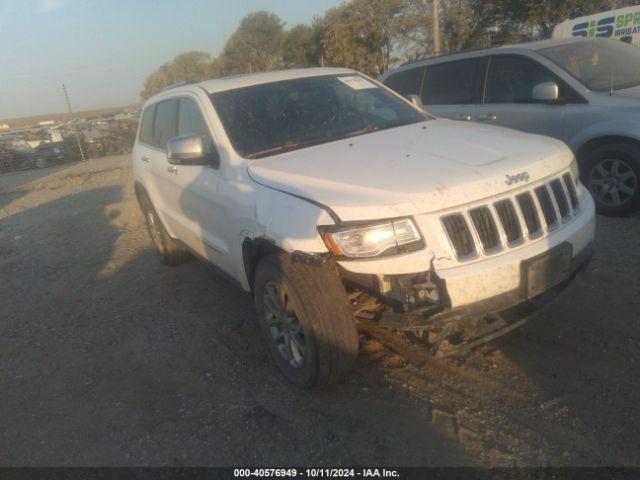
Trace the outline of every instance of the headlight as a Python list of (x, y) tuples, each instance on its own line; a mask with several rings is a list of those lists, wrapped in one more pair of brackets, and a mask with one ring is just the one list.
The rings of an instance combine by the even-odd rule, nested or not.
[(369, 225), (346, 227), (321, 227), (320, 232), (327, 247), (336, 255), (342, 257), (361, 258), (382, 256), (416, 250), (424, 247), (424, 242), (417, 228), (412, 220), (407, 218), (381, 222)]

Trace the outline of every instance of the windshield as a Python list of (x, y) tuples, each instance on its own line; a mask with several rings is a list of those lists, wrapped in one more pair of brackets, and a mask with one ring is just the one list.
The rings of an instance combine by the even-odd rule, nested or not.
[(384, 89), (359, 75), (350, 74), (337, 76), (321, 76), (282, 81), (215, 93), (210, 96), (236, 152), (247, 158), (259, 158), (287, 151), (389, 128), (420, 122), (432, 117), (421, 113)]
[(590, 89), (597, 92), (605, 92), (634, 87), (640, 85), (640, 48), (620, 41), (606, 40), (587, 40), (539, 50), (539, 53), (551, 60), (569, 73)]

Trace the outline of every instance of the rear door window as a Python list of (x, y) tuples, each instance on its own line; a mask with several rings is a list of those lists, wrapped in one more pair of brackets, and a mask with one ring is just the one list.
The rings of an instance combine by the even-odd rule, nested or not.
[(537, 103), (532, 96), (533, 90), (536, 85), (546, 82), (558, 82), (553, 74), (543, 66), (531, 60), (522, 57), (510, 56), (496, 56), (491, 59), (485, 94), (485, 104), (504, 104)]
[(157, 103), (154, 128), (154, 145), (159, 148), (166, 149), (167, 140), (177, 136), (177, 123), (178, 103), (176, 99), (172, 99)]
[(452, 105), (473, 104), (474, 102), (476, 81), (479, 63), (479, 59), (465, 60), (427, 66), (426, 71), (422, 95), (422, 100), (425, 105)]
[(153, 127), (156, 104), (149, 106), (144, 110), (141, 123), (139, 139), (141, 143), (142, 142), (149, 145), (153, 145)]
[(412, 94), (419, 95), (421, 94), (424, 70), (424, 66), (401, 71), (388, 77), (385, 81), (385, 85), (392, 89), (401, 95), (405, 97)]

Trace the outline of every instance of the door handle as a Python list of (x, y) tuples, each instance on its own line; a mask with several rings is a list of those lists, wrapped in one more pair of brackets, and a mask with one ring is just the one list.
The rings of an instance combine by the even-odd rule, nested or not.
[(139, 159), (142, 161), (147, 163), (151, 160), (150, 159), (148, 156), (144, 155)]
[(479, 119), (486, 121), (495, 121), (497, 120), (497, 116), (494, 114), (487, 114), (483, 116)]
[(167, 168), (168, 173), (177, 174), (179, 171), (177, 167), (172, 165), (169, 165)]
[(472, 120), (472, 116), (469, 114), (460, 114), (459, 117), (460, 120), (466, 121), (470, 121)]

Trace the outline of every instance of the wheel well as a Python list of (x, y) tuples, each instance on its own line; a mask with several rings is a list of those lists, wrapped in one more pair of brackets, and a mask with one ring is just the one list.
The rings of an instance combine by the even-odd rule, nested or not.
[(144, 212), (145, 205), (148, 201), (148, 195), (144, 186), (140, 182), (136, 181), (134, 184), (134, 188), (137, 200), (140, 207)]
[(243, 261), (245, 271), (247, 280), (252, 290), (253, 290), (253, 281), (256, 267), (264, 257), (271, 254), (284, 253), (284, 251), (271, 240), (266, 238), (254, 238), (256, 239), (245, 238), (242, 245)]
[(588, 141), (579, 148), (576, 154), (578, 161), (583, 161), (586, 155), (590, 152), (602, 146), (619, 143), (625, 143), (634, 145), (640, 149), (640, 141), (630, 137), (610, 135), (596, 138)]

